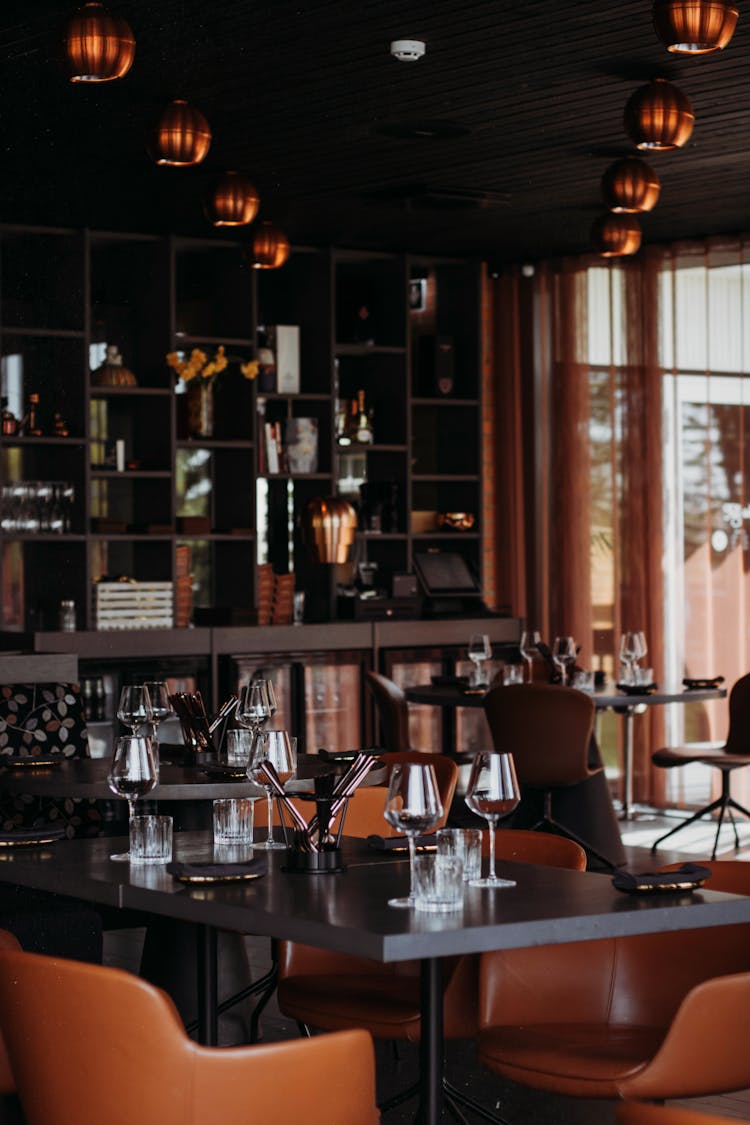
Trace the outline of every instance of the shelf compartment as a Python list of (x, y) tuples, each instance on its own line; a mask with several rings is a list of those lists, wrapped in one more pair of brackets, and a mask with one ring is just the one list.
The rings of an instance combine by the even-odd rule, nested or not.
[(138, 466), (126, 472), (137, 472), (169, 471), (171, 467), (171, 453), (169, 437), (171, 430), (172, 404), (170, 395), (106, 395), (92, 397), (90, 404), (91, 468), (97, 472), (106, 465), (107, 442), (124, 441), (125, 461)]
[[(142, 527), (148, 525), (172, 525), (172, 485), (169, 473), (155, 478), (125, 473), (116, 473), (110, 476), (106, 474), (93, 476), (91, 482), (91, 519), (116, 519), (128, 527)], [(155, 578), (155, 574), (146, 577)]]
[(341, 357), (338, 363), (338, 398), (342, 405), (357, 399), (358, 391), (363, 390), (365, 394), (365, 406), (368, 411), (372, 410), (372, 429), (376, 444), (391, 445), (405, 445), (407, 437), (407, 419), (406, 396), (404, 392), (405, 370), (405, 357), (393, 354), (368, 354)]
[(253, 339), (253, 283), (252, 270), (245, 260), (240, 243), (203, 242), (175, 239), (174, 244), (175, 282), (175, 326), (176, 340), (182, 347), (188, 339), (199, 338), (223, 343)]
[(84, 339), (76, 336), (29, 334), (24, 332), (11, 334), (2, 340), (2, 374), (3, 394), (8, 398), (8, 408), (20, 422), (27, 411), (29, 393), (39, 393), (40, 401), (36, 413), (44, 437), (54, 438), (54, 413), (58, 411), (67, 426), (69, 433), (77, 437), (85, 432), (85, 391), (83, 375), (88, 366)]
[(0, 319), (4, 325), (36, 329), (84, 330), (84, 235), (76, 231), (35, 230), (31, 229), (3, 230), (0, 239), (0, 252), (2, 256), (2, 287), (0, 293)]
[(481, 449), (479, 440), (477, 412), (475, 408), (455, 405), (449, 413), (437, 407), (426, 405), (412, 407), (412, 467), (415, 478), (450, 476), (454, 478), (477, 477), (479, 473)]
[(480, 352), (480, 305), (479, 272), (476, 262), (457, 261), (437, 263), (428, 259), (411, 258), (409, 268), (410, 289), (416, 282), (420, 283), (422, 299), (418, 304), (410, 302), (409, 315), (409, 333), (412, 361), (412, 394), (422, 397), (436, 397), (444, 379), (450, 381), (450, 393), (458, 398), (477, 399), (479, 390)]
[[(0, 555), (0, 569), (4, 594), (2, 610), (2, 619), (4, 627), (19, 626), (30, 629), (54, 629), (58, 628), (60, 600), (66, 599), (75, 600), (81, 624), (87, 595), (86, 582), (86, 541), (77, 536), (39, 535), (27, 540), (10, 541), (2, 536)], [(55, 576), (54, 582), (50, 582), (50, 574)]]
[(258, 271), (257, 283), (258, 303), (258, 344), (265, 343), (264, 329), (277, 325), (299, 325), (300, 353), (300, 395), (311, 393), (326, 394), (330, 402), (331, 382), (330, 347), (331, 303), (330, 259), (326, 252), (298, 253), (293, 250), (282, 270)]
[(406, 286), (404, 260), (396, 255), (379, 258), (335, 255), (335, 275), (336, 329), (337, 351), (343, 345), (365, 345), (369, 348), (403, 348), (406, 343)]
[[(309, 476), (325, 477), (330, 476), (331, 425), (331, 398), (316, 400), (283, 396), (270, 400), (264, 397), (258, 398), (259, 472), (265, 476)], [(310, 418), (315, 422), (317, 431), (317, 451), (315, 459), (304, 450), (298, 450), (296, 461), (290, 461), (288, 423), (301, 418)], [(297, 466), (314, 465), (310, 472), (293, 471), (292, 464)], [(270, 453), (274, 454), (279, 464), (279, 471), (273, 473), (269, 471), (275, 461), (271, 459)], [(279, 434), (280, 446), (269, 434), (268, 427)], [(309, 444), (313, 441), (310, 435)]]
[(250, 613), (254, 604), (254, 577), (255, 544), (253, 539), (234, 537), (215, 539), (180, 537), (177, 544), (189, 546), (191, 551), (191, 572), (193, 580), (194, 604), (196, 608), (213, 609), (219, 614), (230, 614), (238, 610), (246, 615)]
[[(176, 472), (176, 509), (178, 517), (201, 517), (209, 523), (210, 535), (220, 535), (231, 541), (243, 538), (244, 531), (255, 529), (255, 515), (253, 497), (254, 460), (252, 448), (210, 449), (187, 449), (182, 447), (177, 451)], [(242, 529), (241, 533), (229, 534), (232, 528)], [(195, 535), (191, 532), (191, 537), (203, 539), (203, 534)], [(238, 488), (238, 481), (245, 486)]]
[(190, 433), (188, 410), (188, 385), (179, 384), (175, 394), (177, 438), (181, 442), (209, 443), (215, 445), (225, 441), (251, 442), (254, 438), (253, 401), (253, 381), (243, 377), (236, 360), (222, 371), (212, 386), (213, 406), (213, 429), (210, 437), (204, 438)]

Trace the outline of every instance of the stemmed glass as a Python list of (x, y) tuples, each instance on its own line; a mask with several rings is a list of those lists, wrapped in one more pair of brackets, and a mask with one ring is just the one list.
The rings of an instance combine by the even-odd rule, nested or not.
[(492, 651), (488, 634), (477, 633), (471, 635), (469, 642), (467, 653), (469, 659), (475, 666), (472, 678), (472, 686), (480, 687), (488, 682), (483, 672), (483, 664), (492, 657)]
[(158, 754), (158, 728), (160, 723), (168, 718), (173, 713), (169, 698), (168, 685), (162, 681), (150, 681), (143, 685), (147, 692), (149, 701), (148, 720), (152, 728), (152, 747), (156, 758)]
[(553, 661), (560, 671), (562, 676), (562, 683), (567, 684), (568, 668), (574, 664), (576, 656), (575, 642), (573, 636), (559, 636), (554, 639), (552, 651), (552, 657)]
[(278, 849), (287, 847), (283, 842), (274, 840), (273, 835), (273, 791), (260, 770), (261, 763), (268, 762), (274, 767), (282, 785), (291, 779), (296, 769), (296, 738), (290, 738), (287, 732), (283, 730), (255, 732), (248, 764), (248, 777), (256, 784), (264, 788), (267, 796), (268, 812), (268, 837), (264, 845), (268, 849)]
[(241, 724), (250, 728), (254, 735), (257, 735), (263, 726), (271, 717), (272, 713), (268, 692), (268, 680), (255, 680), (242, 688), (236, 712), (237, 719)]
[(389, 824), (408, 838), (410, 870), (410, 891), (408, 896), (389, 899), (387, 904), (394, 907), (413, 907), (415, 902), (414, 883), (415, 837), (438, 825), (443, 815), (443, 809), (439, 794), (435, 772), (432, 764), (402, 763), (394, 766), (391, 772), (384, 812), (384, 817)]
[(540, 655), (539, 648), (541, 641), (541, 635), (539, 631), (533, 630), (522, 631), (520, 643), (520, 653), (524, 660), (528, 663), (529, 669), (529, 683), (533, 682), (533, 660)]
[[(135, 815), (136, 799), (144, 797), (154, 789), (158, 782), (158, 771), (153, 754), (151, 738), (143, 735), (131, 734), (116, 738), (114, 752), (107, 780), (111, 791), (128, 800), (129, 822)], [(121, 861), (129, 859), (128, 853), (111, 855), (111, 859)]]
[(151, 705), (148, 689), (145, 684), (124, 686), (121, 691), (117, 713), (118, 719), (126, 726), (130, 727), (133, 734), (137, 735), (140, 727), (149, 720)]
[(470, 810), (488, 821), (489, 833), (489, 871), (487, 876), (468, 880), (471, 886), (494, 888), (516, 886), (515, 881), (501, 878), (495, 872), (495, 829), (498, 821), (515, 810), (520, 800), (520, 793), (512, 754), (486, 751), (479, 751), (473, 759), (465, 800)]
[[(639, 654), (639, 647), (638, 633), (634, 632), (623, 632), (620, 639), (619, 652), (619, 658), (622, 665), (624, 665), (626, 670), (625, 675), (626, 682), (631, 683), (635, 683), (635, 665), (640, 656), (646, 653)], [(645, 636), (643, 639), (645, 647)]]
[(266, 693), (268, 701), (270, 717), (271, 719), (276, 714), (277, 708), (277, 702), (275, 690), (272, 680), (270, 678), (264, 681), (266, 689)]

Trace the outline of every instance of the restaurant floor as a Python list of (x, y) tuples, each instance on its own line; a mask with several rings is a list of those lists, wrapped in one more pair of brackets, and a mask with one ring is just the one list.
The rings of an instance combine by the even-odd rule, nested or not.
[[(448, 1044), (446, 1064), (448, 1078), (489, 1109), (495, 1111), (512, 1125), (611, 1125), (614, 1121), (614, 1102), (565, 1098), (522, 1088), (483, 1071), (476, 1063), (473, 1043)], [(715, 829), (708, 821), (689, 828), (674, 838), (680, 850), (661, 850), (653, 857), (649, 849), (652, 841), (680, 821), (672, 817), (643, 814), (621, 826), (630, 871), (645, 871), (670, 862), (705, 859), (711, 851)], [(376, 1048), (379, 1101), (413, 1085), (417, 1076), (417, 1048), (400, 1044), (397, 1053), (390, 1043), (377, 1043)], [(137, 971), (142, 931), (109, 931), (105, 936), (105, 962)], [(750, 1122), (750, 1089), (739, 1093), (675, 1103)], [(248, 1041), (250, 1002), (220, 1018), (220, 1040), (223, 1045)], [(264, 1042), (272, 1042), (298, 1036), (296, 1024), (282, 1015), (272, 999), (261, 1022)], [(268, 966), (268, 941), (250, 937), (243, 939), (244, 954), (253, 980), (263, 974)], [(740, 827), (741, 849), (735, 853), (730, 829), (723, 830), (718, 857), (750, 859), (750, 825)], [(384, 1114), (382, 1125), (412, 1125), (416, 1108), (415, 1099)], [(231, 941), (221, 967), (232, 975), (243, 950)], [(231, 980), (220, 981), (220, 995), (232, 993)], [(470, 1123), (480, 1120), (468, 1113)]]

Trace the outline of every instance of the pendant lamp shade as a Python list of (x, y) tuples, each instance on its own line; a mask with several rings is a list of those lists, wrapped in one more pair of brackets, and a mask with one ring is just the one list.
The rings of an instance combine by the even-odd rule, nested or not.
[(658, 200), (660, 191), (660, 182), (657, 175), (647, 163), (636, 157), (627, 157), (613, 163), (602, 176), (602, 194), (606, 205), (610, 211), (618, 213), (631, 213), (646, 212), (652, 210)]
[(133, 62), (135, 51), (135, 40), (131, 28), (123, 18), (109, 14), (100, 2), (88, 2), (68, 23), (64, 40), (67, 68), (71, 82), (81, 83), (86, 82), (95, 83), (112, 81), (123, 77), (129, 70)]
[(161, 115), (155, 129), (150, 151), (157, 164), (177, 167), (195, 165), (201, 162), (207, 154), (211, 143), (211, 130), (204, 115), (181, 98), (169, 103)]
[(655, 0), (652, 14), (657, 35), (670, 52), (685, 54), (705, 54), (724, 48), (732, 38), (738, 19), (738, 9), (735, 4), (721, 0)]
[(209, 220), (214, 226), (242, 226), (250, 224), (256, 216), (259, 208), (259, 197), (256, 189), (249, 179), (235, 171), (229, 171), (219, 178), (206, 200), (206, 213)]
[(674, 85), (663, 79), (657, 79), (637, 89), (626, 104), (624, 115), (625, 129), (639, 150), (666, 151), (683, 146), (691, 136), (695, 119), (691, 103), (685, 94)]
[(248, 251), (248, 259), (251, 266), (256, 269), (273, 269), (278, 268), (286, 262), (290, 253), (290, 245), (285, 233), (266, 220), (257, 229), (251, 241)]
[(591, 239), (595, 249), (602, 257), (618, 257), (631, 255), (636, 253), (640, 247), (642, 236), (641, 229), (637, 219), (631, 214), (606, 214), (597, 219), (592, 226)]

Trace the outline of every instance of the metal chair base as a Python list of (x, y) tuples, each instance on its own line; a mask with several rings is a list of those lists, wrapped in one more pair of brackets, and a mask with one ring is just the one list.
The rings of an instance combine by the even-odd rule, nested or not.
[[(443, 1091), (446, 1107), (453, 1118), (461, 1125), (470, 1125), (461, 1108), (467, 1109), (492, 1125), (509, 1125), (506, 1120), (488, 1110), (478, 1102), (461, 1091), (444, 1077), (443, 1082)], [(415, 1084), (378, 1105), (382, 1115), (401, 1105), (419, 1094), (419, 1085)], [(416, 1121), (420, 1121), (420, 1114), (418, 1110)]]
[(717, 827), (711, 859), (715, 860), (720, 834), (725, 816), (729, 819), (734, 833), (735, 845), (735, 851), (740, 849), (740, 841), (732, 811), (734, 808), (750, 820), (750, 811), (736, 801), (730, 794), (730, 773), (722, 771), (722, 786), (721, 795), (708, 805), (702, 808), (656, 840), (650, 848), (652, 854), (662, 842), (693, 823), (719, 809)]
[(618, 866), (592, 846), (592, 845), (555, 819), (552, 813), (552, 791), (546, 791), (544, 797), (544, 812), (538, 821), (530, 828), (535, 831), (547, 826), (553, 829), (556, 833), (569, 839), (581, 846), (587, 853), (610, 871), (616, 871)]

